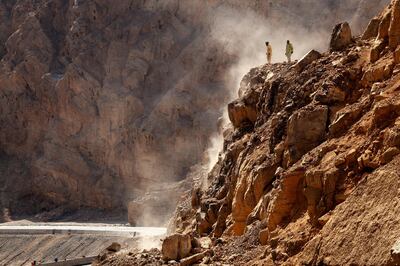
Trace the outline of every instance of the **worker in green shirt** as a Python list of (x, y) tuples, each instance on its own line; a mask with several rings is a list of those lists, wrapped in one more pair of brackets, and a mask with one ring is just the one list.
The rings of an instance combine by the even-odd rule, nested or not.
[(286, 48), (286, 52), (285, 54), (287, 58), (289, 64), (290, 62), (291, 64), (291, 57), (294, 51), (294, 49), (292, 43), (291, 44), (289, 40), (287, 40)]

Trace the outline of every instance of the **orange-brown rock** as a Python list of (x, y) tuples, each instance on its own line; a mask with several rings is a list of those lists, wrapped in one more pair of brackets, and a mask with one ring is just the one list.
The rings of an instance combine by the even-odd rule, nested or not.
[(388, 38), (389, 34), (389, 30), (391, 19), (391, 10), (390, 8), (386, 8), (381, 18), (381, 21), (379, 27), (377, 39), (387, 41), (386, 39)]
[[(321, 263), (329, 265), (396, 265), (391, 263), (391, 247), (395, 244), (398, 239), (393, 230), (393, 225), (399, 223), (399, 210), (397, 207), (397, 200), (392, 200), (398, 197), (400, 185), (397, 169), (399, 162), (398, 157), (396, 160), (369, 176), (362, 185), (359, 186), (343, 204), (339, 205), (319, 234), (310, 241), (299, 255), (299, 259), (292, 260), (293, 265), (302, 263), (314, 265)], [(318, 254), (314, 252), (318, 250)]]
[(394, 63), (396, 64), (400, 64), (400, 47), (399, 47), (395, 50), (394, 55)]
[(363, 40), (367, 40), (372, 38), (376, 38), (377, 37), (380, 23), (381, 22), (379, 18), (375, 18), (371, 20), (363, 34), (362, 37)]
[(260, 244), (263, 245), (267, 245), (269, 240), (270, 235), (269, 234), (269, 230), (267, 229), (263, 229), (265, 230), (261, 230), (260, 233)]
[(299, 72), (303, 71), (307, 66), (313, 62), (321, 57), (321, 55), (318, 51), (314, 50), (312, 50), (309, 52), (303, 57), (295, 64), (294, 68)]
[(163, 259), (167, 261), (172, 260), (179, 260), (189, 256), (190, 253), (192, 248), (191, 243), (191, 239), (189, 235), (174, 234), (170, 236), (169, 236), (163, 240), (162, 247), (161, 251), (163, 256)]
[(256, 101), (258, 99), (257, 96), (253, 96), (252, 92), (250, 97), (246, 97), (243, 99), (234, 101), (228, 105), (228, 114), (231, 121), (234, 127), (239, 127), (243, 124), (247, 123), (254, 124), (257, 118)]
[(389, 33), (389, 47), (393, 50), (395, 50), (400, 43), (400, 1), (398, 0), (394, 0), (392, 1), (391, 14), (391, 20), (388, 35)]
[(335, 27), (334, 27), (330, 43), (330, 50), (333, 51), (339, 51), (347, 47), (352, 41), (352, 33), (350, 27), (350, 26), (347, 22), (336, 25)]
[(328, 115), (328, 108), (325, 106), (308, 106), (307, 108), (301, 109), (293, 114), (289, 119), (287, 129), (287, 134), (286, 145), (287, 149), (285, 153), (286, 155), (286, 165), (291, 165), (303, 156), (307, 152), (319, 144), (325, 138)]

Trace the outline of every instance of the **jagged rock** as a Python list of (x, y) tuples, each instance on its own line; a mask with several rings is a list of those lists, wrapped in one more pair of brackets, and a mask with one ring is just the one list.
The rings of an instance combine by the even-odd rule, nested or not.
[(394, 63), (393, 61), (389, 62), (384, 61), (382, 62), (378, 62), (378, 64), (369, 67), (364, 74), (361, 81), (364, 86), (368, 86), (374, 84), (372, 83), (383, 81), (387, 79), (391, 76), (394, 67)]
[(197, 263), (204, 258), (212, 255), (212, 250), (208, 250), (203, 252), (202, 252), (180, 260), (179, 265), (182, 266), (189, 266), (193, 265)]
[(396, 147), (391, 147), (384, 151), (384, 152), (381, 156), (380, 161), (381, 165), (383, 165), (389, 163), (396, 155), (400, 154), (400, 150)]
[(385, 47), (386, 46), (386, 42), (385, 41), (381, 39), (377, 39), (373, 44), (373, 45), (370, 52), (370, 62), (373, 63), (379, 60), (381, 53)]
[(317, 145), (325, 138), (328, 116), (328, 108), (325, 106), (317, 106), (313, 107), (309, 106), (296, 112), (289, 118), (287, 129), (287, 136), (286, 145), (287, 149), (285, 153), (285, 157), (286, 165), (291, 165), (303, 156), (307, 152)]
[(267, 214), (267, 227), (270, 232), (274, 231), (279, 224), (287, 217), (290, 216), (293, 205), (296, 203), (297, 197), (301, 189), (299, 187), (299, 183), (304, 177), (305, 169), (301, 167), (296, 167), (298, 168), (291, 169), (282, 177), (282, 181), (279, 187), (275, 189), (271, 192), (272, 196), (270, 204), (268, 205)]
[(374, 155), (373, 154), (371, 150), (366, 150), (357, 160), (359, 168), (361, 169), (368, 168), (375, 169), (379, 167), (379, 163), (375, 161)]
[(396, 49), (394, 53), (394, 63), (396, 64), (400, 64), (400, 47)]
[(113, 242), (111, 245), (106, 248), (97, 256), (96, 260), (97, 262), (101, 262), (105, 260), (111, 255), (112, 255), (121, 250), (121, 245), (119, 243)]
[(400, 147), (400, 129), (397, 127), (393, 127), (395, 128), (391, 128), (384, 133), (384, 138), (383, 143), (385, 147)]
[(256, 109), (252, 106), (249, 106), (245, 103), (239, 100), (233, 102), (228, 105), (228, 112), (230, 120), (235, 128), (239, 128), (242, 124), (248, 122), (253, 123), (255, 122), (257, 117), (257, 113)]
[(389, 100), (379, 102), (374, 106), (373, 111), (373, 124), (375, 127), (382, 128), (386, 127), (390, 122), (400, 114), (400, 102), (398, 101), (392, 101), (392, 99), (387, 99)]
[[(266, 161), (266, 163), (256, 167), (249, 165), (242, 170), (243, 174), (239, 176), (237, 182), (232, 204), (232, 217), (234, 221), (232, 228), (233, 233), (236, 235), (240, 235), (244, 232), (249, 216), (257, 205), (264, 193), (264, 189), (270, 184), (278, 167), (272, 161)], [(249, 174), (245, 174), (247, 171)]]
[(397, 240), (395, 244), (392, 247), (390, 251), (391, 258), (394, 265), (399, 265), (400, 263), (400, 240)]
[(338, 51), (342, 50), (348, 46), (352, 41), (352, 35), (351, 30), (349, 24), (346, 22), (337, 25), (334, 27), (332, 35), (331, 34), (330, 49), (332, 51)]
[(393, 0), (392, 2), (391, 15), (391, 19), (390, 26), (388, 31), (389, 39), (389, 47), (393, 50), (395, 50), (400, 43), (400, 1), (398, 0)]
[(257, 119), (257, 112), (256, 105), (258, 101), (259, 97), (259, 93), (255, 90), (251, 90), (250, 92), (245, 95), (240, 99), (232, 102), (228, 104), (228, 112), (229, 118), (235, 128), (239, 128), (243, 123), (249, 123), (254, 124)]
[(322, 215), (333, 208), (334, 204), (334, 195), (337, 181), (339, 177), (339, 169), (331, 166), (332, 161), (337, 155), (334, 151), (326, 154), (321, 162), (321, 169), (310, 170), (306, 172), (304, 182), (304, 194), (307, 200), (308, 209), (307, 209), (311, 222), (316, 225), (319, 221), (318, 220)]
[(348, 107), (343, 109), (336, 113), (335, 117), (333, 121), (329, 126), (329, 134), (332, 136), (337, 136), (343, 133), (347, 130), (348, 130), (350, 126), (354, 124), (354, 122), (358, 120), (362, 114), (363, 111), (366, 106), (366, 104), (360, 104), (351, 106)]
[(193, 209), (197, 209), (200, 205), (201, 201), (201, 191), (199, 187), (192, 189), (191, 205)]
[(269, 230), (267, 229), (263, 229), (265, 230), (261, 230), (260, 233), (259, 237), (260, 239), (260, 244), (263, 245), (267, 245), (269, 240), (270, 234), (269, 235)]
[(389, 30), (391, 19), (391, 10), (387, 8), (381, 20), (379, 27), (377, 39), (381, 40), (387, 43), (387, 40), (386, 40), (389, 35)]
[(364, 40), (367, 40), (372, 38), (376, 38), (377, 37), (380, 23), (381, 22), (379, 18), (373, 18), (369, 23), (367, 27), (362, 36), (363, 41)]
[(227, 217), (231, 214), (231, 207), (226, 203), (222, 205), (218, 212), (218, 218), (216, 223), (212, 232), (214, 236), (218, 238), (222, 236), (226, 228), (226, 221)]
[(179, 260), (187, 257), (190, 253), (192, 248), (191, 243), (191, 237), (188, 235), (176, 234), (166, 237), (162, 244), (162, 250), (161, 250), (163, 258), (166, 261), (175, 260)]
[(303, 71), (307, 66), (316, 60), (318, 60), (321, 56), (321, 55), (318, 51), (314, 50), (312, 50), (309, 52), (294, 65), (294, 68), (299, 72)]
[(211, 232), (212, 228), (212, 224), (206, 219), (200, 219), (196, 225), (196, 229), (198, 233), (200, 236), (205, 235)]
[(346, 97), (346, 92), (342, 89), (335, 85), (330, 83), (326, 83), (328, 84), (323, 84), (323, 87), (315, 94), (314, 99), (318, 102), (322, 104), (332, 104), (345, 101)]
[(261, 198), (256, 206), (253, 210), (248, 216), (247, 218), (246, 225), (249, 225), (258, 220), (261, 221), (265, 220), (267, 218), (267, 214), (266, 211), (268, 207), (270, 200), (270, 196), (268, 193)]

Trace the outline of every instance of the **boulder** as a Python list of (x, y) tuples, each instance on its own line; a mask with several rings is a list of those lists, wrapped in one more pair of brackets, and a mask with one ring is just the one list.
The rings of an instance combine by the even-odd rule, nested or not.
[(244, 102), (240, 100), (236, 100), (228, 104), (228, 112), (229, 118), (235, 128), (239, 128), (243, 123), (247, 122), (254, 123), (256, 119), (257, 115), (256, 111), (255, 106), (250, 106), (248, 105)]
[(113, 252), (117, 252), (121, 250), (121, 245), (119, 243), (113, 242), (113, 243), (105, 249), (108, 251)]
[(392, 261), (394, 265), (400, 265), (400, 240), (397, 240), (395, 244), (392, 247), (390, 251)]
[(389, 163), (396, 155), (400, 154), (400, 150), (396, 147), (391, 147), (387, 149), (386, 149), (384, 153), (381, 156), (380, 161), (381, 165), (383, 165)]
[(287, 149), (285, 153), (285, 160), (289, 162), (289, 164), (295, 162), (299, 159), (306, 153), (315, 147), (325, 138), (328, 118), (328, 107), (320, 105), (321, 106), (307, 106), (294, 113), (289, 119), (287, 129), (287, 136), (286, 145)]
[(121, 250), (121, 245), (119, 243), (113, 242), (112, 244), (103, 250), (101, 251), (96, 260), (97, 262), (101, 262), (107, 259), (107, 257), (111, 256), (115, 253)]
[(239, 128), (244, 124), (249, 123), (254, 124), (257, 119), (257, 111), (256, 106), (258, 102), (259, 98), (259, 92), (254, 90), (250, 90), (244, 95), (239, 99), (232, 102), (228, 104), (228, 112), (229, 118), (235, 128)]
[(163, 258), (166, 261), (175, 260), (179, 260), (189, 256), (190, 253), (192, 248), (191, 243), (191, 237), (188, 235), (176, 234), (171, 235), (166, 238), (165, 238), (162, 244), (162, 250), (161, 250)]
[(308, 65), (317, 60), (321, 57), (321, 55), (318, 51), (314, 50), (312, 50), (309, 52), (302, 58), (293, 66), (296, 70), (296, 71), (300, 72), (304, 70)]
[(391, 17), (390, 26), (388, 31), (389, 37), (389, 47), (393, 50), (395, 50), (400, 43), (400, 0), (395, 0), (393, 1), (392, 2)]
[(331, 36), (330, 46), (330, 50), (333, 51), (338, 51), (342, 50), (348, 46), (352, 41), (352, 35), (350, 27), (348, 23), (344, 22), (339, 24), (335, 26), (333, 32)]
[(378, 34), (379, 27), (381, 20), (377, 18), (373, 18), (369, 23), (367, 27), (362, 36), (363, 41), (364, 40), (367, 40), (372, 38), (376, 38)]

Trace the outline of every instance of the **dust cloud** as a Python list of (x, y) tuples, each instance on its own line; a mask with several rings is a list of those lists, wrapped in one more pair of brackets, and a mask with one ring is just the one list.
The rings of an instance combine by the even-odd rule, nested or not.
[[(253, 10), (240, 10), (230, 7), (222, 6), (213, 10), (209, 10), (209, 22), (211, 26), (211, 39), (222, 45), (227, 53), (234, 58), (232, 65), (226, 70), (225, 77), (226, 90), (229, 94), (229, 101), (237, 98), (242, 77), (252, 68), (266, 63), (265, 42), (270, 42), (273, 50), (272, 63), (285, 62), (287, 59), (285, 55), (286, 41), (290, 40), (294, 46), (294, 53), (291, 60), (298, 60), (313, 48), (323, 53), (328, 50), (329, 38), (334, 25), (340, 22), (349, 21), (355, 34), (360, 34), (372, 16), (390, 1), (388, 0), (381, 0), (373, 6), (367, 1), (327, 1), (308, 1), (300, 8), (301, 3), (281, 4), (277, 1), (270, 1), (269, 16), (265, 16)], [(223, 146), (223, 137), (219, 134), (213, 134), (210, 139), (210, 146), (207, 151), (210, 160), (208, 169), (212, 169)], [(226, 107), (223, 116), (223, 125), (229, 124)]]

